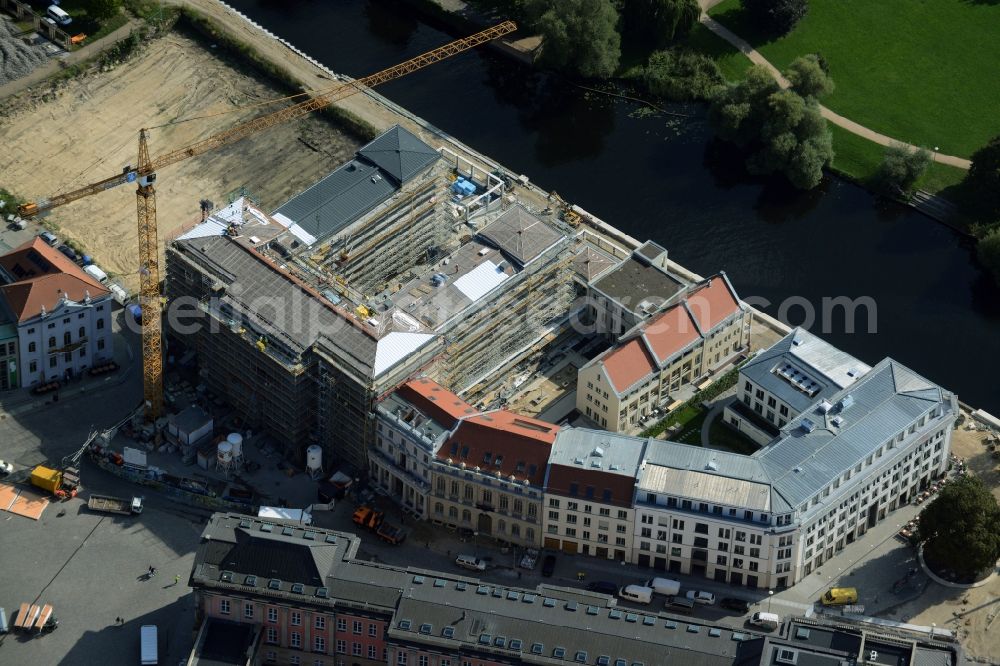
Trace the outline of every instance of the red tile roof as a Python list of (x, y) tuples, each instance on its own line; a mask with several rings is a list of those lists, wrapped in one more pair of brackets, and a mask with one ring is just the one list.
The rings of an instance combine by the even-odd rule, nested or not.
[(89, 294), (93, 299), (110, 293), (100, 282), (86, 273), (61, 253), (37, 237), (0, 258), (0, 264), (15, 281), (2, 286), (0, 290), (8, 305), (19, 322), (27, 320), (40, 315), (43, 307), (47, 312), (55, 309), (63, 297), (80, 303)]
[(396, 391), (397, 395), (411, 404), (428, 417), (436, 421), (449, 430), (462, 418), (480, 413), (476, 409), (434, 381), (426, 378), (419, 378), (406, 383)]
[(559, 430), (558, 426), (538, 420), (518, 415), (506, 410), (499, 410), (471, 417), (461, 421), (452, 435), (437, 452), (437, 457), (442, 460), (452, 459), (454, 463), (465, 463), (470, 470), (478, 467), (485, 473), (500, 472), (503, 477), (513, 476), (519, 481), (527, 478), (535, 487), (543, 484), (551, 447)]
[(696, 288), (686, 299), (690, 309), (699, 324), (703, 333), (707, 333), (724, 320), (739, 310), (739, 305), (726, 280), (720, 274), (708, 279), (704, 285)]
[(654, 370), (658, 365), (649, 353), (645, 345), (640, 339), (636, 338), (608, 354), (601, 361), (610, 380), (616, 390), (620, 393), (625, 391), (631, 386)]
[(701, 337), (697, 326), (687, 309), (680, 305), (675, 305), (670, 308), (655, 318), (645, 327), (644, 332), (654, 355), (660, 364)]

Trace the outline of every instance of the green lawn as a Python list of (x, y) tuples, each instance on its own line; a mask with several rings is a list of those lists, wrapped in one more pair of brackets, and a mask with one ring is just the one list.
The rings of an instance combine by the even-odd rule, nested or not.
[(720, 447), (734, 453), (749, 455), (753, 453), (760, 448), (754, 442), (726, 424), (722, 419), (722, 414), (715, 418), (709, 427), (709, 440), (712, 445)]
[(942, 153), (967, 157), (1000, 131), (1000, 76), (996, 67), (1000, 59), (1000, 2), (981, 0), (810, 0), (808, 16), (786, 37), (769, 42), (756, 35), (741, 12), (739, 0), (727, 0), (713, 9), (710, 14), (756, 47), (774, 65), (783, 70), (799, 55), (818, 51), (826, 59), (837, 88), (823, 103), (846, 117), (896, 139), (933, 149), (936, 145)]

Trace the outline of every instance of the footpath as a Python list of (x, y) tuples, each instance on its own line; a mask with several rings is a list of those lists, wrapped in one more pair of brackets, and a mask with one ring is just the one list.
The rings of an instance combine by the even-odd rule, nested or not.
[[(766, 59), (746, 41), (703, 12), (699, 20), (707, 28), (743, 53), (752, 63), (764, 66), (782, 88), (790, 88), (790, 82)], [(830, 122), (856, 135), (883, 146), (901, 145), (913, 150), (918, 150), (917, 146), (903, 142), (865, 127), (821, 105), (821, 114)], [(935, 151), (932, 155), (932, 159), (939, 163), (967, 170), (972, 166), (970, 160), (954, 156), (941, 154)], [(708, 6), (715, 4), (709, 0)]]

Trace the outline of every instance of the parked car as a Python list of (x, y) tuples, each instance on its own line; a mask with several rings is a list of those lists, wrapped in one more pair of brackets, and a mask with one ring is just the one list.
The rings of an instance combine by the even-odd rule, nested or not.
[(715, 597), (712, 593), (704, 591), (697, 591), (691, 590), (686, 593), (686, 598), (702, 605), (715, 605)]
[(749, 620), (749, 625), (772, 631), (776, 630), (780, 625), (782, 623), (779, 615), (767, 612), (755, 612)]
[(11, 463), (0, 460), (0, 477), (6, 476), (13, 472), (13, 466)]
[(751, 606), (750, 602), (743, 599), (730, 597), (726, 597), (719, 600), (719, 605), (723, 608), (730, 610), (736, 611), (742, 614), (747, 613)]
[(49, 245), (54, 247), (59, 243), (58, 239), (55, 235), (48, 231), (44, 231), (40, 233), (37, 236)]
[(65, 244), (60, 244), (57, 249), (68, 258), (76, 262), (77, 257), (77, 253), (72, 248)]
[(545, 556), (543, 560), (542, 569), (542, 575), (545, 577), (551, 577), (554, 572), (556, 561), (555, 555), (550, 554)]
[(455, 562), (458, 566), (475, 571), (484, 571), (486, 568), (486, 561), (471, 555), (461, 554), (456, 558)]
[(615, 583), (607, 581), (595, 581), (587, 584), (587, 590), (603, 594), (614, 595), (618, 592), (618, 587)]

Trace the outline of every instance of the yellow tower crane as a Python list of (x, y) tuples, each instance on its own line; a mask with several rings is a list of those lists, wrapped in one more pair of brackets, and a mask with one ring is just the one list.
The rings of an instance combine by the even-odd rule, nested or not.
[(507, 21), (467, 37), (457, 40), (404, 62), (366, 77), (319, 91), (304, 93), (313, 95), (310, 99), (253, 119), (217, 133), (203, 140), (151, 159), (148, 148), (148, 130), (140, 129), (137, 167), (127, 166), (118, 174), (75, 190), (23, 205), (18, 209), (21, 216), (30, 217), (82, 198), (128, 183), (137, 182), (137, 204), (143, 372), (143, 389), (146, 418), (152, 420), (162, 415), (163, 397), (162, 374), (162, 349), (155, 183), (157, 170), (232, 143), (279, 124), (297, 119), (327, 107), (360, 91), (398, 78), (515, 31), (517, 27), (515, 23)]

